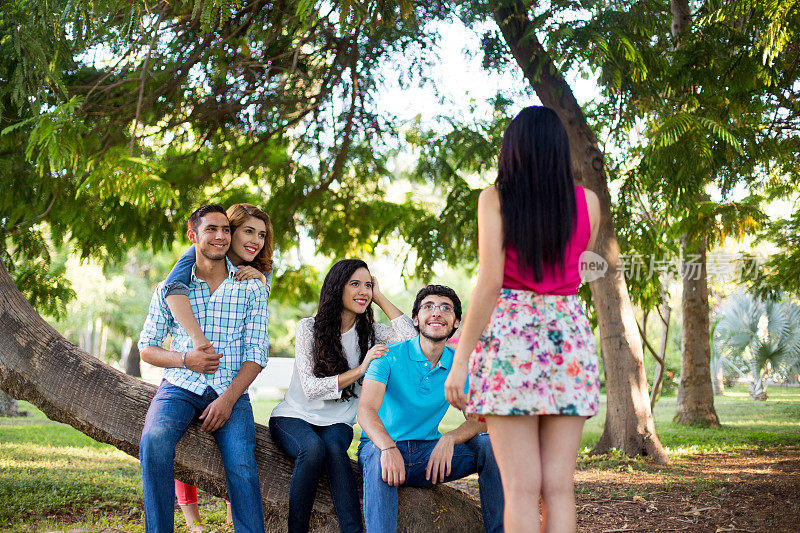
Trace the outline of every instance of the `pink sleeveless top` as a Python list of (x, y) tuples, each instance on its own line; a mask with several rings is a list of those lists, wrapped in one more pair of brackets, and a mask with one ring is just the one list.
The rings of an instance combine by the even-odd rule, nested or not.
[(559, 268), (545, 266), (543, 270), (543, 278), (538, 282), (534, 281), (532, 272), (520, 272), (518, 265), (518, 256), (517, 249), (511, 245), (506, 246), (505, 255), (504, 277), (502, 287), (506, 288), (532, 291), (539, 294), (566, 295), (572, 295), (576, 294), (581, 281), (579, 259), (580, 255), (586, 250), (591, 234), (591, 227), (585, 195), (583, 188), (575, 185), (576, 211), (576, 217), (573, 232), (565, 251), (565, 267), (563, 271)]

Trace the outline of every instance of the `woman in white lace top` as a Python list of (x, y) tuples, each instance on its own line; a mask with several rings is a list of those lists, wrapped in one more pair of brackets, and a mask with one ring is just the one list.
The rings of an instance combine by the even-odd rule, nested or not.
[[(296, 329), (294, 373), (284, 400), (273, 409), (269, 424), (272, 437), (278, 447), (296, 460), (290, 487), (289, 532), (305, 532), (309, 530), (309, 522), (318, 483), (323, 467), (327, 472), (334, 507), (341, 532), (362, 532), (362, 521), (356, 481), (347, 452), (352, 440), (361, 381), (371, 360), (385, 355), (385, 344), (414, 338), (418, 334), (411, 320), (385, 297), (363, 261), (351, 259), (337, 262), (327, 274), (322, 287), (317, 315), (300, 321)], [(375, 323), (371, 304), (374, 300), (392, 322), (391, 327)]]

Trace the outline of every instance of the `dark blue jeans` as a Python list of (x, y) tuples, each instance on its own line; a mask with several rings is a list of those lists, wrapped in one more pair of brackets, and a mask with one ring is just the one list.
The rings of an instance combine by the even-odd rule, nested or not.
[(326, 426), (313, 425), (301, 419), (290, 417), (270, 417), (269, 424), (272, 437), (277, 446), (295, 460), (295, 464), (290, 484), (288, 524), (290, 533), (309, 531), (309, 522), (318, 484), (323, 468), (326, 470), (335, 511), (341, 533), (362, 532), (362, 519), (356, 479), (347, 452), (353, 437), (353, 430), (350, 425), (342, 423)]
[[(139, 448), (144, 491), (145, 525), (147, 533), (174, 533), (174, 507), (175, 501), (173, 468), (176, 444), (185, 433), (189, 425), (219, 395), (208, 387), (202, 397), (163, 380), (148, 409)], [(255, 460), (255, 429), (252, 409), (248, 395), (244, 394), (234, 405), (230, 418), (223, 426), (213, 434), (220, 451), (225, 469), (228, 494), (231, 502), (233, 524), (237, 533), (263, 533), (265, 528), (261, 495)]]
[[(450, 474), (444, 481), (456, 480), (477, 472), (479, 476), (479, 492), (485, 530), (491, 533), (499, 533), (503, 531), (503, 520), (504, 500), (500, 475), (491, 447), (489, 435), (484, 433), (477, 435), (465, 443), (455, 446)], [(362, 468), (363, 480), (364, 516), (368, 533), (394, 533), (397, 529), (398, 495), (397, 487), (392, 487), (382, 480), (381, 465), (381, 451), (371, 442), (366, 442), (359, 451), (359, 462)], [(396, 441), (397, 447), (404, 459), (406, 470), (406, 486), (426, 487), (433, 484), (425, 478), (425, 471), (432, 451), (438, 441), (434, 440)]]
[(196, 262), (196, 257), (194, 245), (192, 245), (178, 260), (168, 275), (163, 286), (164, 297), (172, 295), (179, 294), (188, 296), (190, 292), (188, 285), (191, 283), (191, 272)]

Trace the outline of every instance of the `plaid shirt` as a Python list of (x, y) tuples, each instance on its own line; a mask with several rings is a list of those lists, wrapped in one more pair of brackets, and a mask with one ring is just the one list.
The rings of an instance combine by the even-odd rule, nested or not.
[[(253, 361), (262, 367), (266, 366), (268, 355), (268, 297), (262, 282), (258, 280), (236, 281), (234, 275), (237, 270), (226, 257), (228, 276), (212, 295), (207, 282), (196, 277), (194, 266), (192, 270), (189, 298), (193, 312), (208, 340), (213, 342), (217, 352), (223, 354), (217, 371), (212, 375), (199, 373), (181, 367), (164, 369), (164, 378), (172, 384), (202, 396), (207, 387), (212, 387), (218, 394), (222, 394), (232, 382), (244, 361)], [(181, 353), (191, 351), (192, 342), (185, 330), (173, 317), (164, 299), (162, 282), (155, 290), (138, 344), (140, 349), (149, 346), (162, 346), (167, 335), (172, 335), (172, 349)]]

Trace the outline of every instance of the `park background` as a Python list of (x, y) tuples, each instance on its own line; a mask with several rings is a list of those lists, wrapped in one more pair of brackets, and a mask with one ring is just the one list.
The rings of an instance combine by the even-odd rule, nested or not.
[[(452, 285), (468, 304), (476, 267), (475, 203), (479, 190), (493, 182), (500, 139), (508, 120), (524, 105), (544, 103), (558, 109), (571, 136), (577, 179), (602, 197), (604, 223), (596, 251), (610, 263), (607, 277), (582, 288), (603, 359), (603, 411), (587, 424), (577, 478), (580, 529), (588, 530), (790, 530), (800, 517), (796, 495), (800, 486), (800, 315), (798, 311), (798, 154), (800, 46), (798, 2), (260, 2), (4, 2), (0, 15), (0, 249), (4, 265), (30, 302), (61, 334), (91, 355), (134, 375), (141, 369), (134, 346), (153, 289), (186, 246), (185, 219), (201, 203), (250, 201), (273, 217), (276, 275), (270, 306), (271, 357), (292, 357), (294, 326), (301, 317), (313, 315), (322, 278), (333, 260), (356, 256), (366, 259), (391, 299), (407, 312), (417, 288), (432, 280)], [(142, 530), (141, 485), (137, 460), (46, 418), (33, 405), (19, 402), (32, 416), (0, 419), (0, 527), (15, 530), (74, 528)], [(220, 500), (203, 493), (203, 508), (217, 528), (224, 528)], [(267, 394), (256, 402), (256, 419), (263, 424), (276, 400)], [(450, 412), (443, 425), (457, 424), (458, 414)], [(474, 479), (458, 487), (474, 493)]]

